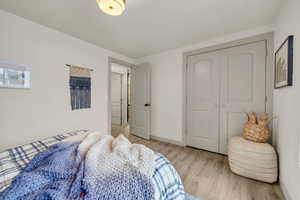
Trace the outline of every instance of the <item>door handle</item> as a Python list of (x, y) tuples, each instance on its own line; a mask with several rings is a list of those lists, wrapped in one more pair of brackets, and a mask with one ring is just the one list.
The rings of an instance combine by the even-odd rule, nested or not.
[(152, 104), (147, 104), (149, 103), (143, 105), (146, 107), (150, 107), (151, 105)]

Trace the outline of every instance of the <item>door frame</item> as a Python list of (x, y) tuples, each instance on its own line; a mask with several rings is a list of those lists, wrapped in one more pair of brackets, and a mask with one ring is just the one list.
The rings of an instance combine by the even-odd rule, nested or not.
[(131, 69), (135, 67), (135, 65), (125, 61), (111, 57), (109, 55), (108, 60), (108, 84), (107, 97), (107, 101), (108, 121), (108, 125), (107, 130), (109, 135), (111, 135), (111, 101), (111, 72), (112, 74), (111, 68), (113, 63), (117, 64), (122, 65)]
[[(242, 39), (224, 43), (223, 44), (206, 47), (189, 51), (183, 53), (183, 83), (183, 94), (182, 99), (183, 97), (182, 111), (183, 115), (182, 120), (182, 137), (183, 145), (187, 147), (187, 115), (188, 117), (187, 100), (188, 96), (187, 95), (187, 82), (188, 76), (187, 78), (188, 57), (192, 56), (212, 52), (224, 49), (231, 48), (244, 45), (262, 41), (266, 41), (266, 101), (266, 112), (273, 116), (273, 94), (274, 72), (274, 42), (274, 36), (273, 32), (269, 33), (261, 34), (260, 35), (249, 37)], [(276, 146), (276, 135), (274, 132), (272, 135), (272, 144)], [(271, 122), (270, 126), (271, 130), (273, 126)]]

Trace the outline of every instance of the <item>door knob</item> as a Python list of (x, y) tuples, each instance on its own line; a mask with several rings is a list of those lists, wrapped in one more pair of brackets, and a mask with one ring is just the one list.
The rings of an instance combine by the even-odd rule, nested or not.
[(148, 103), (143, 106), (148, 107), (152, 106), (150, 105), (152, 104), (148, 104)]

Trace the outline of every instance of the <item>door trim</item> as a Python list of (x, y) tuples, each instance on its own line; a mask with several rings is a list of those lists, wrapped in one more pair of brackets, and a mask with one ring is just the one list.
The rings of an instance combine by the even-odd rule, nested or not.
[[(273, 51), (274, 51), (274, 33), (265, 33), (267, 34), (262, 34), (255, 36), (246, 38), (239, 40), (234, 41), (208, 47), (197, 49), (183, 53), (183, 83), (182, 81), (183, 92), (182, 101), (183, 99), (182, 107), (182, 111), (183, 115), (182, 120), (182, 137), (183, 145), (187, 147), (187, 117), (188, 113), (187, 106), (187, 77), (188, 57), (201, 54), (212, 52), (224, 49), (231, 48), (248, 44), (255, 43), (261, 41), (266, 41), (266, 52), (267, 50), (266, 57), (267, 55), (266, 62), (266, 99), (267, 97), (266, 106), (266, 112), (273, 116), (273, 82), (274, 78), (273, 76), (274, 68), (273, 70), (274, 61), (273, 57), (274, 57)], [(272, 144), (276, 147), (276, 134), (272, 134)], [(270, 123), (270, 127), (272, 130), (273, 125)]]
[(108, 124), (107, 131), (110, 136), (111, 134), (111, 73), (112, 73), (111, 69), (112, 63), (113, 63), (125, 66), (129, 68), (130, 69), (134, 67), (135, 67), (135, 65), (125, 61), (111, 57), (109, 55), (108, 60), (108, 80), (107, 85), (108, 83), (107, 94), (107, 110), (108, 116), (107, 114), (108, 120), (107, 119)]

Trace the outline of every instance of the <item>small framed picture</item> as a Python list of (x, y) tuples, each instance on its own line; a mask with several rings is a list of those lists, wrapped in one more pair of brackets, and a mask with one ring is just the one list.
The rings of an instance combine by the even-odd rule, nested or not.
[(274, 85), (275, 89), (293, 85), (293, 41), (294, 37), (291, 35), (286, 39), (276, 52), (275, 55), (275, 72)]
[(0, 88), (18, 88), (23, 89), (30, 88), (30, 71), (28, 66), (26, 65), (12, 64), (14, 63), (0, 61)]

